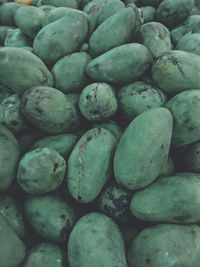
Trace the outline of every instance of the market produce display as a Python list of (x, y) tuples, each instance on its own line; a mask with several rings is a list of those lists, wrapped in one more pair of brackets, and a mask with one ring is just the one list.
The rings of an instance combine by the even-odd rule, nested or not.
[(0, 0), (0, 267), (200, 267), (200, 81), (200, 0)]

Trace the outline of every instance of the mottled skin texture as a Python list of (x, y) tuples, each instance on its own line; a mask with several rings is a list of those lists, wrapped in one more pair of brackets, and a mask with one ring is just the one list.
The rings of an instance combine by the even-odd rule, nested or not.
[(109, 84), (103, 83), (93, 83), (84, 88), (80, 94), (79, 105), (80, 110), (83, 116), (90, 121), (105, 121), (112, 117), (115, 113), (117, 110), (118, 105), (117, 100), (115, 94), (115, 89), (111, 86)]
[(31, 46), (31, 42), (23, 32), (19, 29), (8, 29), (6, 38), (5, 39), (4, 46), (7, 47), (18, 47)]
[(11, 29), (15, 29), (15, 28), (11, 26), (7, 26), (3, 25), (5, 26), (0, 26), (0, 45), (2, 45), (3, 47), (5, 39), (7, 35), (8, 30)]
[(2, 25), (10, 26), (14, 26), (14, 27), (16, 26), (14, 20), (14, 15), (17, 9), (18, 9), (24, 5), (17, 3), (10, 2), (12, 3), (6, 3), (1, 6), (0, 7), (0, 20)]
[(78, 5), (77, 0), (58, 0), (60, 1), (54, 0), (41, 0), (41, 4), (44, 5), (51, 5), (57, 7), (63, 7), (76, 8), (74, 9), (78, 8)]
[(18, 267), (25, 257), (25, 251), (26, 249), (24, 244), (18, 236), (14, 230), (3, 216), (0, 213), (0, 236), (1, 244), (0, 249), (1, 267)]
[(163, 0), (139, 0), (140, 4), (140, 5), (151, 6), (157, 7), (162, 1)]
[(196, 142), (191, 144), (185, 147), (183, 147), (183, 151), (181, 151), (182, 161), (182, 166), (185, 171), (191, 172), (200, 173), (200, 156), (199, 158), (200, 150), (200, 141), (198, 141)]
[(47, 195), (45, 196), (37, 196), (29, 197), (25, 204), (25, 213), (27, 218), (33, 229), (45, 239), (47, 240), (51, 240), (55, 242), (62, 242), (66, 240), (68, 232), (73, 226), (75, 222), (75, 213), (73, 208), (71, 204), (64, 199), (64, 200), (57, 196), (53, 195)]
[(132, 38), (133, 32), (135, 25), (135, 13), (133, 9), (129, 7), (121, 10), (109, 18), (96, 29), (91, 36), (89, 42), (89, 48), (90, 54), (94, 57), (104, 53), (112, 48), (125, 44), (130, 42)]
[(141, 12), (142, 10), (144, 21), (144, 23), (146, 23), (154, 20), (154, 18), (156, 10), (154, 7), (150, 6), (143, 6), (145, 7), (140, 7)]
[(67, 14), (71, 12), (76, 12), (76, 10), (71, 8), (63, 7), (59, 7), (52, 9), (50, 12), (46, 13), (47, 14), (43, 17), (42, 22), (42, 27), (43, 27), (63, 17)]
[(164, 224), (158, 225), (148, 228), (139, 233), (133, 241), (128, 254), (128, 262), (130, 267), (189, 267), (198, 267), (200, 258), (199, 254), (200, 244), (200, 230), (199, 226), (195, 225), (182, 226), (178, 225), (168, 224)]
[(200, 138), (200, 124), (199, 120), (200, 104), (200, 91), (198, 90), (187, 90), (189, 91), (180, 92), (182, 93), (178, 94), (172, 98), (170, 100), (165, 106), (168, 110), (169, 109), (172, 114), (174, 123), (173, 128), (172, 142), (175, 146), (179, 147), (181, 146), (190, 144), (199, 140)]
[(116, 181), (120, 184), (131, 190), (139, 189), (145, 187), (157, 178), (167, 160), (171, 141), (172, 129), (172, 115), (166, 108), (154, 108), (153, 109), (146, 111), (139, 115), (128, 125), (123, 134), (117, 147), (114, 159), (114, 172)]
[(68, 188), (71, 194), (76, 200), (84, 203), (88, 203), (92, 201), (97, 197), (105, 183), (107, 182), (111, 175), (112, 163), (115, 148), (116, 144), (116, 140), (114, 136), (108, 130), (101, 128), (95, 128), (88, 131), (83, 135), (74, 148), (70, 156), (68, 161), (68, 165), (67, 180)]
[(181, 38), (181, 39), (178, 43), (176, 47), (177, 50), (181, 50), (196, 54), (196, 55), (200, 56), (200, 33), (197, 33), (193, 34), (188, 34)]
[(73, 229), (70, 235), (68, 245), (68, 255), (70, 267), (103, 267), (127, 267), (123, 237), (118, 227), (112, 220), (112, 219), (100, 213), (89, 213), (81, 218), (76, 224)]

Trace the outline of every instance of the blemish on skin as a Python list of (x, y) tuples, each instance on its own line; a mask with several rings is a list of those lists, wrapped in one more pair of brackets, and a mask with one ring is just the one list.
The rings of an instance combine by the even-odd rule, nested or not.
[(53, 173), (54, 172), (55, 172), (59, 165), (58, 163), (54, 163)]
[(147, 258), (145, 260), (147, 264), (151, 263), (151, 259)]

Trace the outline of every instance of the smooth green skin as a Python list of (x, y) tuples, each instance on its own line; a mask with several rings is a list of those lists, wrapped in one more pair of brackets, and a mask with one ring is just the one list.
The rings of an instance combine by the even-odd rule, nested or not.
[[(186, 147), (186, 150), (182, 152), (182, 160), (183, 166), (185, 171), (197, 173), (200, 173), (200, 159), (199, 155), (200, 151), (200, 142), (198, 141)], [(184, 150), (184, 147), (183, 148)]]
[(119, 46), (110, 50), (94, 59), (88, 64), (87, 68), (87, 72), (90, 77), (91, 78), (96, 81), (112, 83), (124, 83), (131, 82), (137, 79), (144, 74), (149, 67), (153, 60), (151, 54), (147, 48), (140, 44), (132, 43), (134, 44), (128, 44)]
[(140, 82), (135, 82), (124, 86), (118, 90), (117, 95), (118, 102), (120, 111), (125, 119), (129, 121), (141, 113), (149, 109), (163, 106), (166, 102), (166, 95), (161, 91), (157, 88), (153, 86), (149, 83), (144, 81), (138, 81)]
[(68, 243), (68, 255), (69, 263), (70, 267), (102, 267), (100, 266), (109, 267), (127, 267), (125, 252), (124, 241), (121, 233), (118, 227), (111, 218), (107, 216), (100, 213), (89, 213), (81, 218), (76, 224), (73, 229), (70, 235)]
[(98, 195), (103, 187), (110, 177), (111, 173), (112, 166), (112, 162), (116, 145), (116, 140), (114, 136), (108, 130), (101, 128), (95, 128), (89, 130), (83, 135), (75, 146), (68, 160), (68, 164), (67, 181), (68, 188), (73, 198), (80, 202), (88, 203), (94, 200)]
[(19, 238), (14, 230), (10, 225), (6, 219), (0, 214), (0, 236), (1, 244), (0, 249), (1, 267), (18, 267), (25, 257), (25, 253), (26, 249), (24, 243)]
[(73, 53), (58, 60), (52, 69), (52, 74), (54, 78), (54, 87), (65, 93), (76, 93), (81, 91), (86, 84), (88, 84), (88, 77), (86, 73), (86, 68), (88, 64), (92, 59), (90, 55), (88, 53), (82, 52), (76, 52), (78, 53)]
[(199, 226), (195, 225), (191, 225), (185, 226), (169, 224), (160, 224), (146, 229), (139, 233), (133, 241), (129, 250), (128, 257), (128, 262), (130, 267), (150, 267), (148, 266), (158, 267), (162, 266), (163, 267), (198, 267), (200, 258), (199, 254), (200, 244), (200, 230)]
[(45, 13), (46, 14), (50, 12), (52, 10), (57, 8), (51, 5), (43, 5), (38, 7), (43, 10)]
[(144, 7), (140, 7), (141, 12), (142, 10), (144, 21), (144, 23), (150, 22), (154, 20), (154, 18), (156, 10), (154, 7), (150, 6), (142, 6)]
[(11, 26), (0, 26), (0, 45), (4, 46), (4, 42), (7, 36), (8, 32), (8, 30), (13, 29), (17, 29)]
[(63, 57), (76, 51), (84, 42), (87, 36), (88, 30), (88, 22), (87, 15), (81, 11), (77, 12), (71, 12), (59, 19), (54, 22), (49, 24), (41, 29), (35, 37), (33, 45), (33, 49), (34, 53), (46, 63), (49, 64), (53, 64), (59, 59)]
[(31, 267), (35, 266), (44, 267), (63, 267), (62, 251), (61, 250), (58, 245), (57, 245), (53, 243), (49, 243), (45, 242), (46, 243), (40, 243), (32, 248), (29, 251), (23, 267)]
[(56, 151), (50, 148), (44, 147), (46, 148), (37, 148), (31, 151), (26, 153), (20, 160), (17, 174), (17, 179), (18, 183), (26, 193), (38, 195), (36, 194), (44, 194), (53, 191), (60, 186), (63, 181), (65, 174), (66, 167), (66, 163), (63, 157)]
[(84, 52), (88, 53), (89, 51), (88, 43), (85, 43), (81, 46), (80, 51), (80, 52)]
[(112, 48), (125, 44), (130, 42), (132, 38), (133, 32), (135, 25), (135, 14), (133, 9), (129, 7), (130, 8), (124, 8), (120, 11), (110, 17), (105, 21), (94, 31), (89, 40), (89, 48), (90, 54), (94, 57), (104, 53)]
[(30, 52), (33, 52), (33, 48), (29, 46), (26, 46), (22, 47), (22, 48)]
[(17, 140), (13, 134), (5, 127), (1, 124), (0, 125), (0, 152), (1, 150), (0, 159), (1, 164), (0, 173), (0, 192), (2, 192), (6, 191), (11, 183), (15, 177), (16, 172), (19, 159), (20, 155), (20, 148)]
[(195, 25), (200, 21), (200, 16), (198, 15), (194, 15), (190, 16), (181, 24), (177, 26), (173, 29), (172, 29), (170, 33), (171, 35), (172, 42), (176, 45), (181, 39), (184, 35), (190, 32), (194, 32)]
[(7, 47), (18, 47), (31, 46), (32, 44), (31, 42), (23, 32), (19, 29), (8, 29), (6, 39), (5, 37), (4, 46)]
[(130, 208), (133, 215), (140, 219), (145, 221), (160, 222), (166, 222), (183, 224), (192, 223), (196, 223), (200, 221), (200, 216), (199, 212), (200, 204), (200, 175), (193, 173), (184, 173), (180, 174), (173, 174), (175, 175), (160, 178), (144, 189), (134, 194), (130, 204)]
[(156, 60), (152, 66), (152, 77), (156, 85), (162, 90), (167, 93), (171, 95), (175, 95), (183, 91), (194, 89), (199, 89), (200, 85), (198, 75), (200, 71), (200, 56), (184, 51), (177, 50), (173, 50), (165, 53)]
[[(32, 53), (22, 48), (15, 48), (8, 47), (0, 49), (0, 76), (2, 81), (16, 93), (20, 95), (24, 93), (28, 88), (41, 85), (46, 86), (53, 86), (53, 79), (52, 75), (47, 68), (43, 62), (36, 56)], [(18, 66), (17, 68), (13, 68), (13, 66)]]
[(142, 44), (149, 49), (149, 50), (155, 59), (156, 58), (160, 56), (165, 52), (170, 51), (172, 47), (169, 30), (162, 24), (157, 22), (149, 22), (142, 25), (137, 32), (136, 41)]
[(56, 0), (41, 0), (41, 4), (44, 5), (51, 5), (57, 7), (67, 7), (77, 9), (78, 7), (78, 5), (77, 0), (58, 0), (60, 1)]
[(43, 148), (47, 147), (56, 150), (62, 157), (67, 158), (70, 154), (77, 141), (77, 136), (72, 134), (59, 134), (61, 135), (49, 136), (48, 136), (35, 142), (31, 147), (31, 149), (39, 148)]
[(53, 242), (59, 243), (65, 241), (67, 237), (67, 234), (71, 229), (75, 223), (75, 213), (73, 208), (71, 204), (57, 196), (51, 195), (44, 196), (37, 196), (29, 197), (25, 204), (25, 213), (28, 220), (31, 225), (35, 231), (45, 239), (55, 241)]
[(200, 56), (200, 33), (197, 33), (193, 34), (188, 34), (181, 38), (181, 39), (177, 45), (176, 48), (176, 50), (181, 50), (196, 54), (196, 55)]
[(45, 13), (42, 9), (32, 6), (23, 6), (16, 11), (14, 16), (14, 20), (16, 24), (26, 35), (32, 39), (34, 39), (36, 35), (42, 27), (42, 20), (45, 14)]
[(81, 113), (84, 117), (90, 121), (94, 122), (97, 121), (105, 121), (112, 117), (115, 113), (117, 110), (118, 106), (114, 88), (108, 84), (104, 83), (92, 83), (84, 88), (81, 93), (80, 96), (79, 102), (79, 106)]
[[(93, 1), (90, 0), (80, 0), (76, 1), (79, 3), (81, 9), (84, 10), (85, 6), (89, 3)], [(106, 0), (106, 1), (107, 1), (108, 0)]]
[(119, 185), (112, 184), (110, 185), (106, 185), (102, 191), (99, 197), (98, 204), (99, 202), (99, 208), (102, 213), (104, 213), (114, 219), (118, 221), (123, 221), (127, 214), (129, 210), (129, 205), (131, 197), (131, 193), (127, 190), (119, 186)]
[(24, 117), (23, 116), (20, 109), (20, 99), (18, 95), (16, 94), (14, 94), (9, 97), (8, 97), (3, 101), (2, 102), (0, 108), (0, 123), (4, 124), (5, 126), (13, 132), (16, 133), (18, 133), (28, 128), (28, 123)]
[(52, 134), (56, 134), (70, 132), (76, 127), (79, 121), (79, 117), (75, 107), (65, 95), (57, 89), (49, 87), (33, 87), (27, 90), (22, 97), (21, 102), (21, 110), (24, 116), (36, 126), (48, 133)]
[(121, 127), (114, 121), (110, 120), (110, 121), (102, 123), (97, 123), (93, 124), (93, 128), (104, 128), (110, 131), (113, 135), (113, 137), (114, 135), (116, 139), (119, 143), (119, 141), (122, 135), (123, 131)]
[(104, 6), (102, 11), (98, 19), (98, 25), (100, 25), (106, 20), (110, 17), (119, 12), (123, 9), (125, 8), (125, 4), (122, 1), (118, 0), (108, 0)]
[(1, 196), (0, 194), (0, 213), (3, 217), (7, 218), (6, 219), (18, 235), (22, 238), (26, 235), (26, 227), (22, 212), (13, 198), (10, 197), (2, 194)]
[(180, 92), (182, 93), (178, 94), (172, 98), (170, 100), (165, 106), (168, 110), (169, 109), (172, 114), (174, 122), (173, 128), (172, 143), (176, 146), (178, 147), (190, 144), (199, 140), (200, 138), (200, 123), (198, 118), (200, 110), (200, 91), (198, 90), (187, 90), (189, 91)]
[(157, 178), (167, 160), (170, 146), (172, 131), (172, 114), (165, 108), (154, 108), (144, 112), (136, 117), (128, 126), (125, 130), (117, 147), (114, 158), (114, 173), (116, 181), (121, 185), (125, 186), (127, 189), (134, 190), (142, 188), (148, 185)]
[[(193, 29), (193, 33), (200, 33), (199, 27), (200, 23), (200, 22), (199, 18), (196, 23), (194, 25)], [(198, 17), (200, 17), (199, 15)]]
[(156, 20), (162, 23), (166, 26), (170, 28), (174, 27), (184, 21), (190, 14), (194, 6), (194, 0), (175, 0), (177, 1), (171, 0), (163, 0), (158, 7), (156, 11)]
[(77, 10), (71, 8), (63, 7), (59, 7), (55, 8), (50, 11), (46, 14), (45, 15), (42, 20), (42, 27), (44, 27), (49, 24), (56, 21), (57, 20), (63, 17), (67, 14), (71, 12), (76, 12)]
[(195, 7), (191, 10), (190, 15), (200, 15), (200, 11), (198, 7), (194, 6)]
[(162, 169), (160, 175), (158, 176), (163, 176), (163, 177), (171, 175), (175, 172), (175, 167), (174, 163), (173, 158), (169, 155), (168, 159), (166, 163)]
[(17, 9), (23, 6), (23, 5), (18, 3), (10, 2), (11, 3), (6, 3), (1, 6), (0, 7), (0, 21), (1, 25), (12, 26), (16, 26), (14, 19), (14, 16)]

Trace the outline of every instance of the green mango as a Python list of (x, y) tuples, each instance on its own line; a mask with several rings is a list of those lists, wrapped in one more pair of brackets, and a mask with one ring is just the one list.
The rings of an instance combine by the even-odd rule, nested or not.
[(154, 19), (155, 14), (156, 10), (154, 7), (150, 6), (142, 6), (144, 7), (140, 7), (140, 11), (141, 10), (143, 15), (144, 23), (147, 23), (153, 21)]
[(122, 129), (115, 121), (111, 120), (110, 121), (102, 123), (94, 123), (92, 127), (95, 128), (103, 128), (109, 130), (113, 135), (116, 139), (118, 141), (119, 141), (122, 135), (123, 131)]
[(62, 157), (67, 158), (70, 154), (77, 141), (77, 136), (76, 136), (73, 134), (59, 134), (61, 135), (49, 136), (45, 137), (33, 143), (33, 144), (31, 147), (31, 149), (39, 148), (43, 148), (47, 147), (56, 150)]
[(56, 134), (70, 132), (76, 127), (79, 122), (79, 115), (77, 112), (76, 108), (70, 101), (68, 97), (58, 90), (54, 88), (41, 86), (42, 87), (33, 87), (28, 89), (22, 97), (21, 102), (21, 110), (23, 114), (28, 120), (39, 128), (50, 134)]
[(0, 173), (0, 192), (2, 192), (6, 191), (15, 177), (19, 160), (20, 154), (20, 148), (17, 140), (13, 134), (5, 127), (1, 124), (0, 125), (0, 152), (1, 150), (0, 159), (1, 164)]
[(97, 197), (105, 183), (107, 182), (110, 177), (112, 168), (112, 162), (116, 145), (116, 140), (114, 136), (108, 130), (101, 128), (95, 128), (88, 131), (83, 135), (75, 146), (68, 160), (67, 184), (71, 195), (79, 202), (88, 203), (92, 201)]
[(55, 64), (52, 69), (52, 74), (54, 78), (54, 87), (65, 93), (71, 93), (69, 92), (75, 93), (80, 92), (83, 88), (85, 86), (88, 84), (88, 77), (86, 73), (86, 68), (88, 64), (91, 60), (91, 56), (87, 53), (83, 52), (76, 52), (78, 53), (73, 53), (67, 56), (63, 57), (59, 60)]
[(172, 158), (170, 154), (166, 163), (162, 169), (159, 175), (159, 176), (163, 176), (163, 177), (171, 175), (175, 172), (175, 166), (173, 158)]
[(56, 62), (56, 61), (64, 56), (76, 51), (84, 42), (87, 36), (88, 30), (88, 21), (87, 16), (84, 12), (78, 11), (74, 12), (69, 12), (69, 13), (63, 17), (49, 24), (41, 29), (36, 36), (34, 40), (33, 47), (33, 52), (39, 57), (47, 64), (52, 64)]
[(72, 205), (66, 200), (52, 194), (53, 195), (37, 196), (29, 196), (25, 203), (25, 214), (30, 224), (36, 232), (46, 240), (51, 240), (58, 243), (65, 241), (69, 232), (75, 223), (76, 218), (74, 209)]
[(177, 1), (171, 0), (162, 0), (156, 11), (156, 19), (157, 21), (162, 23), (169, 28), (175, 27), (177, 25), (184, 21), (190, 14), (194, 6), (194, 0), (175, 0)]
[(0, 26), (0, 45), (4, 46), (4, 43), (8, 33), (8, 30), (13, 29), (17, 29), (11, 26)]
[(110, 50), (94, 59), (88, 64), (87, 69), (88, 74), (93, 80), (102, 82), (119, 83), (126, 83), (134, 81), (144, 74), (151, 64), (153, 59), (148, 49), (140, 44), (135, 43), (131, 44), (127, 44), (116, 47)]
[(69, 263), (70, 267), (102, 267), (100, 266), (109, 267), (127, 267), (125, 252), (124, 241), (121, 233), (118, 227), (111, 218), (107, 216), (100, 213), (89, 213), (81, 218), (75, 225), (70, 234), (68, 245), (68, 255)]
[(157, 22), (149, 22), (144, 24), (139, 28), (137, 32), (136, 41), (142, 44), (147, 47), (155, 59), (161, 55), (165, 52), (169, 51), (172, 47), (169, 30), (162, 24)]
[(199, 253), (200, 247), (200, 230), (199, 226), (195, 225), (189, 225), (185, 226), (169, 224), (160, 224), (146, 229), (140, 232), (132, 242), (128, 254), (128, 262), (130, 267), (172, 267), (198, 267), (200, 259)]
[(110, 17), (95, 30), (91, 36), (89, 40), (89, 48), (90, 54), (94, 57), (104, 53), (112, 48), (125, 44), (131, 41), (135, 24), (135, 14), (133, 9), (129, 7), (130, 8), (125, 8)]
[(175, 175), (160, 178), (155, 181), (150, 185), (142, 190), (134, 194), (130, 204), (130, 208), (133, 215), (140, 219), (144, 221), (163, 222), (180, 223), (178, 224), (196, 223), (200, 221), (200, 215), (198, 211), (200, 207), (200, 199), (199, 195), (200, 189), (200, 174), (190, 173), (183, 173), (179, 174), (173, 174)]
[(176, 146), (178, 147), (190, 144), (199, 140), (200, 138), (200, 123), (198, 119), (199, 114), (200, 110), (200, 90), (189, 90), (180, 93), (175, 96), (169, 100), (169, 102), (164, 106), (168, 109), (169, 109), (172, 114), (174, 122), (173, 128), (172, 143)]
[(49, 13), (51, 10), (55, 9), (57, 8), (51, 5), (43, 5), (38, 7), (45, 12), (45, 15)]
[(44, 5), (51, 5), (57, 7), (66, 7), (73, 8), (77, 9), (78, 7), (78, 5), (77, 0), (58, 0), (60, 1), (56, 0), (41, 0), (41, 4)]
[(53, 79), (52, 75), (42, 61), (36, 56), (32, 53), (22, 48), (15, 48), (8, 47), (0, 49), (0, 76), (2, 81), (15, 92), (20, 95), (24, 93), (27, 89), (31, 87), (40, 85), (49, 86), (53, 86)]
[(148, 185), (157, 178), (167, 160), (170, 146), (172, 131), (172, 114), (165, 108), (154, 108), (144, 112), (139, 115), (128, 125), (123, 134), (117, 147), (114, 158), (114, 172), (116, 181), (120, 184), (131, 190), (134, 190), (142, 188)]
[(166, 102), (167, 99), (165, 94), (160, 90), (146, 81), (138, 81), (124, 86), (118, 90), (117, 95), (117, 96), (120, 112), (125, 120), (129, 121), (141, 113), (149, 109), (163, 106)]
[(131, 3), (126, 6), (132, 8), (135, 14), (135, 27), (134, 29), (133, 40), (135, 36), (137, 32), (137, 31), (144, 22), (143, 14), (141, 10), (136, 5), (132, 3)]
[(162, 90), (170, 95), (174, 95), (183, 91), (194, 89), (199, 89), (200, 85), (198, 75), (200, 71), (200, 56), (184, 51), (174, 50), (165, 53), (158, 58), (152, 66), (152, 77), (156, 85)]
[(188, 34), (182, 37), (180, 41), (178, 43), (176, 47), (176, 50), (181, 50), (189, 52), (197, 55), (200, 56), (200, 33), (196, 33), (192, 34)]
[(83, 89), (80, 95), (79, 104), (79, 108), (83, 116), (90, 121), (94, 122), (97, 121), (105, 121), (112, 117), (116, 112), (118, 106), (114, 88), (108, 84), (104, 83), (93, 83), (83, 88)]
[(163, 1), (161, 0), (139, 0), (140, 5), (147, 6), (151, 6), (156, 7)]
[(119, 12), (125, 8), (125, 4), (122, 1), (118, 0), (108, 0), (105, 4), (100, 15), (98, 19), (98, 25), (100, 25), (106, 20), (110, 17)]
[(8, 2), (0, 6), (0, 21), (1, 25), (12, 26), (16, 26), (14, 19), (15, 12), (21, 7), (25, 6), (24, 5), (17, 3), (12, 2)]
[(7, 47), (18, 47), (31, 46), (32, 44), (30, 39), (19, 29), (8, 29), (6, 39), (5, 37), (4, 46)]
[(25, 253), (26, 249), (24, 244), (21, 240), (17, 235), (13, 228), (10, 225), (6, 219), (0, 214), (0, 236), (1, 244), (0, 249), (1, 267), (18, 267), (25, 257)]
[(35, 266), (44, 267), (63, 267), (64, 261), (63, 263), (62, 251), (57, 244), (44, 242), (36, 245), (29, 250), (23, 267), (31, 267)]

